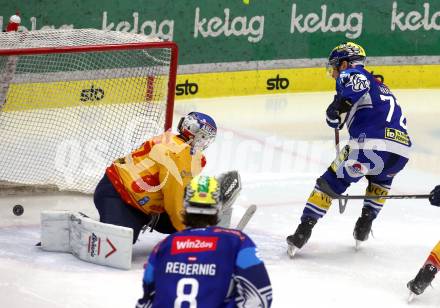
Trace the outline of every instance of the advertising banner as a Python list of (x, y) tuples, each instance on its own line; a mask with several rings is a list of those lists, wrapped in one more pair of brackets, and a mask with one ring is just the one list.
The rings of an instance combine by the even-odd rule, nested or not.
[[(366, 49), (369, 65), (375, 65), (374, 70), (385, 76), (385, 81), (396, 87), (440, 87), (440, 80), (436, 77), (440, 72), (440, 26), (440, 0), (388, 0), (378, 1), (356, 0), (317, 1), (297, 0), (226, 0), (222, 1), (154, 0), (111, 1), (93, 0), (52, 1), (46, 0), (32, 1), (22, 0), (10, 1), (0, 0), (2, 9), (0, 13), (0, 27), (4, 29), (10, 16), (18, 10), (22, 19), (20, 31), (54, 28), (92, 28), (139, 33), (177, 42), (179, 47), (179, 66), (176, 93), (177, 98), (204, 97), (282, 92), (333, 90), (332, 80), (324, 78), (326, 58), (333, 47), (345, 41), (355, 41)], [(410, 79), (400, 79), (401, 74), (406, 74)]]

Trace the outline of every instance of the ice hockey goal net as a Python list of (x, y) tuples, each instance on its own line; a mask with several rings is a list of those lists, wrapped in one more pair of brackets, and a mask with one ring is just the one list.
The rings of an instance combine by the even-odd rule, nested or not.
[(88, 29), (25, 31), (24, 33), (10, 32), (0, 33), (0, 191), (40, 191), (55, 190), (91, 193), (111, 161), (128, 153), (147, 139), (171, 127), (177, 62), (177, 45), (172, 42), (163, 42), (140, 35), (119, 32)]

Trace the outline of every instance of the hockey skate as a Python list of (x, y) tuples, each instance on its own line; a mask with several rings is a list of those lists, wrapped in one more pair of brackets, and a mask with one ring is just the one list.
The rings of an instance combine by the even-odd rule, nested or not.
[(307, 242), (311, 236), (312, 230), (317, 221), (316, 219), (310, 217), (306, 217), (298, 226), (294, 234), (290, 235), (286, 238), (288, 246), (288, 255), (293, 258), (297, 251), (303, 247)]
[(419, 295), (423, 293), (429, 284), (430, 285), (435, 276), (437, 272), (438, 271), (436, 267), (431, 264), (425, 264), (419, 271), (415, 278), (407, 283), (407, 286), (410, 291), (409, 297), (408, 298), (408, 302), (411, 302), (415, 296), (415, 295)]
[(355, 247), (357, 251), (360, 248), (361, 242), (366, 241), (368, 238), (371, 231), (372, 223), (375, 217), (372, 209), (367, 207), (368, 208), (364, 207), (363, 209), (362, 207), (362, 212), (361, 217), (359, 217), (355, 225), (355, 227), (353, 233), (354, 238), (356, 241), (356, 245)]

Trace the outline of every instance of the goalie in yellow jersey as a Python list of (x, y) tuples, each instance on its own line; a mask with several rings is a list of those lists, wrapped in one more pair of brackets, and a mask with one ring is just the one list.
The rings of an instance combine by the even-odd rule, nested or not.
[[(435, 276), (440, 269), (440, 240), (434, 247), (431, 251), (428, 257), (422, 267), (417, 274), (414, 279), (413, 279), (407, 283), (407, 286), (410, 291), (410, 294), (408, 299), (409, 303), (416, 295), (422, 294), (425, 290), (431, 283), (434, 280)], [(436, 186), (430, 194), (429, 200), (431, 204), (435, 206), (440, 206), (440, 186)]]
[[(213, 119), (205, 114), (196, 112), (192, 112), (182, 118), (178, 126), (178, 134), (166, 132), (147, 141), (130, 154), (116, 160), (107, 168), (105, 174), (97, 186), (94, 195), (94, 202), (100, 217), (98, 222), (82, 214), (69, 211), (42, 211), (41, 216), (41, 246), (42, 250), (71, 253), (87, 262), (123, 269), (131, 269), (133, 243), (137, 241), (141, 230), (146, 226), (161, 233), (169, 234), (185, 229), (183, 216), (184, 208), (184, 191), (194, 177), (200, 173), (205, 164), (205, 159), (202, 153), (214, 140), (217, 128)], [(240, 177), (236, 170), (221, 174), (217, 179), (220, 187), (218, 196), (221, 203), (218, 226), (229, 227), (232, 211), (232, 206), (241, 189)]]
[(100, 222), (126, 227), (133, 229), (133, 243), (135, 243), (141, 230), (146, 226), (159, 232), (168, 234), (185, 229), (181, 215), (183, 208), (182, 202), (185, 188), (195, 176), (199, 175), (206, 163), (205, 157), (202, 153), (215, 139), (217, 128), (213, 119), (208, 115), (197, 112), (192, 112), (181, 118), (177, 128), (178, 134), (167, 132), (148, 141), (127, 156), (117, 159), (112, 165), (107, 168), (104, 176), (97, 186), (94, 195), (94, 202), (100, 216)]

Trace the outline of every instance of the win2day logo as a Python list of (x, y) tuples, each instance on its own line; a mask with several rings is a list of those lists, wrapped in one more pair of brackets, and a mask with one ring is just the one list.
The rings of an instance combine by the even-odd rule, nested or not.
[(95, 101), (99, 101), (103, 99), (105, 95), (104, 94), (104, 90), (101, 88), (95, 88), (94, 85), (91, 85), (90, 89), (83, 89), (80, 94), (80, 101), (82, 102), (86, 102), (90, 101), (91, 102)]
[(283, 90), (288, 88), (290, 84), (289, 79), (281, 77), (280, 76), (278, 73), (277, 76), (274, 78), (269, 78), (267, 81), (267, 85), (266, 89), (269, 90), (278, 90), (282, 89)]
[(186, 79), (185, 83), (179, 84), (176, 85), (176, 94), (177, 96), (186, 95), (195, 95), (198, 91), (199, 87), (197, 83), (191, 83), (187, 80)]

